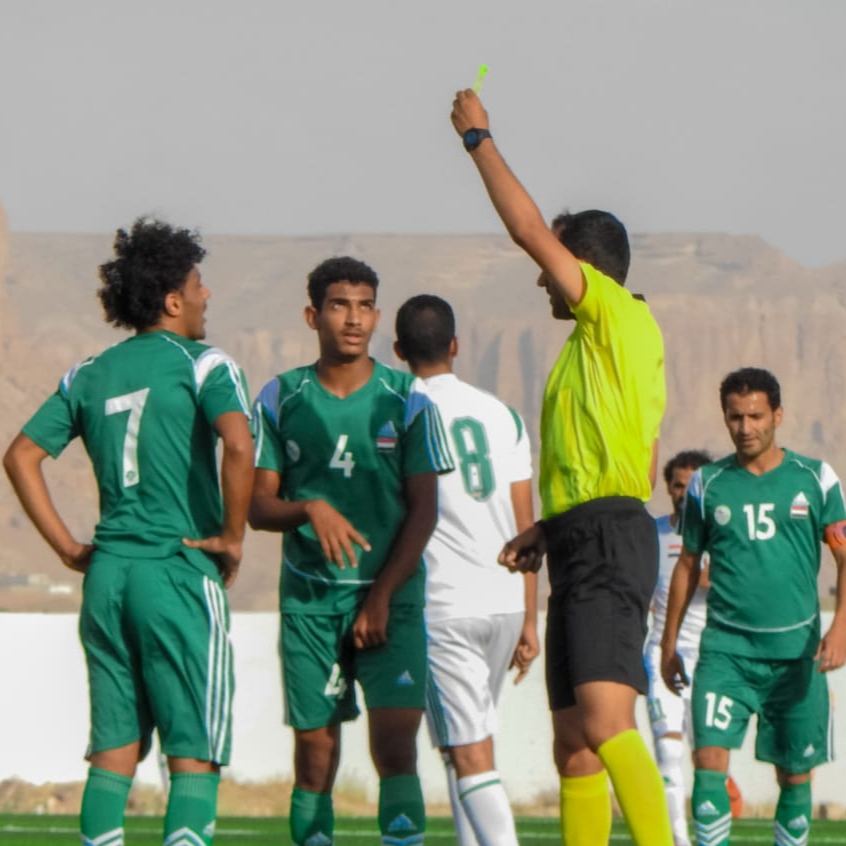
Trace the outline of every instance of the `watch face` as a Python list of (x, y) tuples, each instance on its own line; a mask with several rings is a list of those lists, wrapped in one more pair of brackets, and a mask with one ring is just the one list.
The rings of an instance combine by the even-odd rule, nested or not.
[(464, 139), (465, 143), (469, 145), (474, 145), (479, 143), (479, 132), (475, 129), (471, 129), (465, 134)]

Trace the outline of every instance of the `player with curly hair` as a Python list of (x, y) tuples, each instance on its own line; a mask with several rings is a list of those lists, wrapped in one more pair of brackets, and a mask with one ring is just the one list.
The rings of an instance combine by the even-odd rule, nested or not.
[[(164, 843), (210, 844), (213, 838), (220, 767), (229, 761), (233, 677), (226, 590), (237, 574), (253, 476), (253, 449), (246, 384), (236, 363), (222, 351), (203, 343), (208, 292), (196, 267), (205, 255), (198, 234), (154, 220), (138, 219), (129, 233), (119, 229), (114, 245), (116, 258), (100, 267), (100, 297), (109, 323), (134, 330), (133, 336), (72, 367), (7, 450), (3, 465), (31, 521), (68, 568), (85, 574), (79, 630), (87, 661), (91, 708), (90, 769), (82, 803), (80, 824), (83, 844), (122, 844), (125, 806), (137, 764), (147, 754), (155, 727), (171, 771)], [(92, 463), (100, 495), (100, 518), (91, 544), (76, 541), (52, 502), (41, 466), (48, 456), (56, 458), (74, 438), (81, 437)], [(219, 483), (215, 447), (218, 437), (224, 443)]]

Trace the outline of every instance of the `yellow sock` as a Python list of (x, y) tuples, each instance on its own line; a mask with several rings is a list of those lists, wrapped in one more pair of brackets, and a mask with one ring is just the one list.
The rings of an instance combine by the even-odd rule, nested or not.
[(673, 838), (662, 780), (657, 766), (638, 732), (632, 729), (618, 734), (601, 745), (597, 752), (612, 781), (617, 799), (627, 823), (632, 838), (637, 846), (673, 846)]
[(612, 823), (609, 785), (607, 774), (604, 770), (597, 774), (580, 777), (561, 777), (560, 784), (561, 837), (563, 846), (592, 846), (609, 843)]

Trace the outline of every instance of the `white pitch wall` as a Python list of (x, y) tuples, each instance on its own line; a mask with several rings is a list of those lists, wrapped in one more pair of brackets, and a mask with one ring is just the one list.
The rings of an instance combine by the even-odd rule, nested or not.
[[(87, 771), (83, 756), (87, 740), (88, 720), (84, 659), (76, 634), (77, 615), (0, 614), (0, 780), (14, 776), (35, 783), (84, 780)], [(242, 781), (291, 776), (292, 747), (290, 730), (283, 726), (277, 654), (278, 616), (271, 613), (233, 614), (232, 634), (235, 651), (236, 687), (233, 751), (230, 775)], [(544, 687), (542, 659), (538, 660), (521, 686), (506, 684), (500, 708), (500, 730), (496, 738), (497, 763), (512, 801), (531, 801), (544, 791), (557, 791), (557, 779), (551, 760), (551, 733)], [(376, 796), (377, 782), (368, 754), (365, 718), (344, 727), (342, 763), (338, 779), (364, 785), (372, 799)], [(732, 771), (749, 803), (775, 802), (776, 790), (771, 768), (754, 762), (749, 734), (745, 747), (733, 755)], [(815, 802), (844, 802), (843, 786), (846, 782), (846, 749), (835, 731), (836, 751), (842, 760), (822, 768), (814, 780)], [(428, 801), (448, 802), (440, 758), (430, 747), (425, 727), (420, 734), (420, 772)], [(833, 696), (846, 702), (846, 670), (829, 676)], [(158, 784), (159, 775), (152, 755), (139, 769), (139, 780)], [(637, 723), (648, 733), (645, 708), (641, 699)], [(831, 616), (824, 615), (824, 626)]]

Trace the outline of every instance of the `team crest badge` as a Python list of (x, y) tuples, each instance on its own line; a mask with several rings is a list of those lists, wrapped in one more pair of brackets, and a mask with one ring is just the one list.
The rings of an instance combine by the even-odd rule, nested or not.
[(721, 526), (725, 526), (731, 521), (731, 509), (725, 505), (718, 505), (714, 511), (714, 518), (717, 524)]
[(398, 440), (398, 434), (392, 421), (388, 421), (378, 431), (376, 439), (376, 445), (378, 450), (383, 451), (394, 451)]
[(809, 514), (809, 503), (807, 498), (803, 492), (801, 492), (792, 500), (790, 508), (790, 516), (794, 519), (798, 519), (807, 518)]
[(296, 462), (300, 459), (301, 451), (299, 445), (293, 440), (287, 440), (285, 446), (287, 454), (292, 462)]

